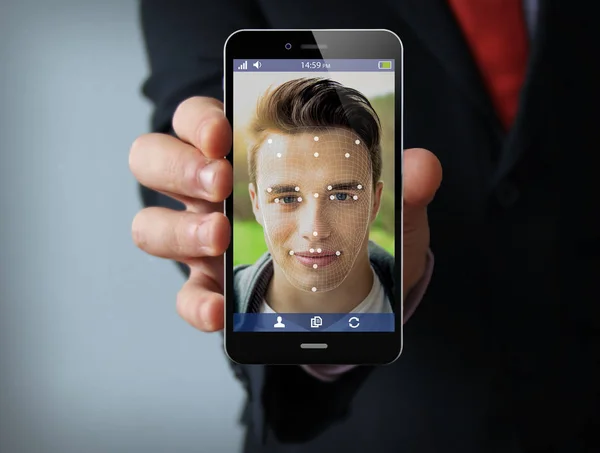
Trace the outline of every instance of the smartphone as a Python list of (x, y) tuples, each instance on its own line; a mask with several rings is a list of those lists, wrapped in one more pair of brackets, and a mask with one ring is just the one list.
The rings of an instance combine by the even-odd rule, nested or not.
[(233, 165), (233, 191), (225, 203), (225, 211), (231, 222), (231, 243), (225, 255), (225, 351), (234, 362), (249, 364), (387, 364), (398, 358), (402, 349), (403, 302), (402, 297), (402, 81), (403, 49), (399, 37), (389, 30), (239, 30), (228, 37), (224, 47), (224, 109), (233, 131), (233, 148), (227, 157)]

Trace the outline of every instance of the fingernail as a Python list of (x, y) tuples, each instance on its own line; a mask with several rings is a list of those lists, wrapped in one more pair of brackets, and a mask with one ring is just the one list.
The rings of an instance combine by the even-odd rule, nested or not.
[(215, 126), (217, 124), (222, 121), (223, 115), (223, 110), (216, 110), (221, 117), (216, 117), (207, 119), (202, 125), (200, 129), (199, 145), (201, 150), (206, 153), (210, 148), (214, 148), (214, 139), (212, 140), (210, 139), (214, 137), (214, 133), (206, 133), (212, 130)]
[(201, 310), (201, 318), (204, 324), (204, 328), (211, 331), (212, 327), (211, 311), (210, 302), (208, 301), (204, 301), (204, 302), (200, 310)]
[(199, 173), (198, 177), (203, 190), (205, 193), (210, 194), (214, 191), (214, 183), (216, 175), (216, 170), (215, 166), (213, 162), (212, 162), (203, 167)]
[(198, 225), (197, 234), (198, 239), (202, 245), (202, 249), (206, 249), (206, 250), (210, 249), (210, 244), (209, 246), (212, 223), (211, 221), (205, 221)]

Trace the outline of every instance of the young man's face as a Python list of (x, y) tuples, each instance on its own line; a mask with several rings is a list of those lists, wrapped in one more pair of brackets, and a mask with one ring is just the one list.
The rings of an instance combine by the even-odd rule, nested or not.
[(263, 227), (266, 242), (273, 259), (293, 285), (306, 291), (319, 292), (334, 289), (344, 281), (357, 260), (368, 259), (367, 246), (369, 225), (374, 219), (379, 206), (382, 184), (373, 189), (371, 162), (367, 150), (354, 132), (336, 128), (326, 131), (292, 134), (274, 133), (268, 136), (256, 154), (257, 179), (256, 186), (250, 185), (250, 194), (256, 219)]

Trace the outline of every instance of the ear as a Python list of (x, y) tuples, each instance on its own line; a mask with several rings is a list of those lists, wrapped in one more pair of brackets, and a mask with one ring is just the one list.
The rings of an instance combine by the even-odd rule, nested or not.
[(373, 201), (372, 212), (371, 216), (370, 223), (374, 222), (378, 214), (381, 204), (381, 200), (384, 183), (380, 180), (375, 187)]
[(263, 226), (262, 219), (262, 214), (260, 211), (260, 207), (257, 193), (255, 187), (253, 183), (249, 183), (248, 189), (251, 200), (252, 205), (252, 209), (256, 220), (261, 226)]

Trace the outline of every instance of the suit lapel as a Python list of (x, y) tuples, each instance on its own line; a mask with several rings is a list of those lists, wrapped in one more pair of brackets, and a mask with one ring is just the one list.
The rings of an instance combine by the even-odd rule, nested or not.
[(493, 187), (502, 180), (513, 168), (526, 149), (530, 148), (532, 142), (535, 138), (535, 134), (539, 132), (539, 127), (534, 124), (539, 116), (548, 113), (539, 110), (541, 105), (538, 99), (552, 94), (540, 92), (546, 89), (547, 81), (542, 81), (541, 77), (546, 79), (553, 76), (545, 72), (553, 69), (545, 66), (553, 59), (548, 53), (553, 51), (548, 44), (548, 34), (552, 21), (551, 15), (553, 10), (550, 4), (550, 0), (538, 0), (538, 8), (535, 30), (529, 52), (529, 60), (524, 83), (521, 92), (517, 114), (512, 127), (505, 141), (496, 173), (492, 181)]
[(462, 91), (467, 99), (484, 115), (492, 131), (501, 139), (504, 134), (501, 124), (496, 114), (492, 103), (488, 95), (476, 64), (471, 54), (467, 44), (449, 6), (445, 0), (385, 0), (395, 9), (424, 45), (439, 61), (448, 74), (455, 80), (458, 89)]

